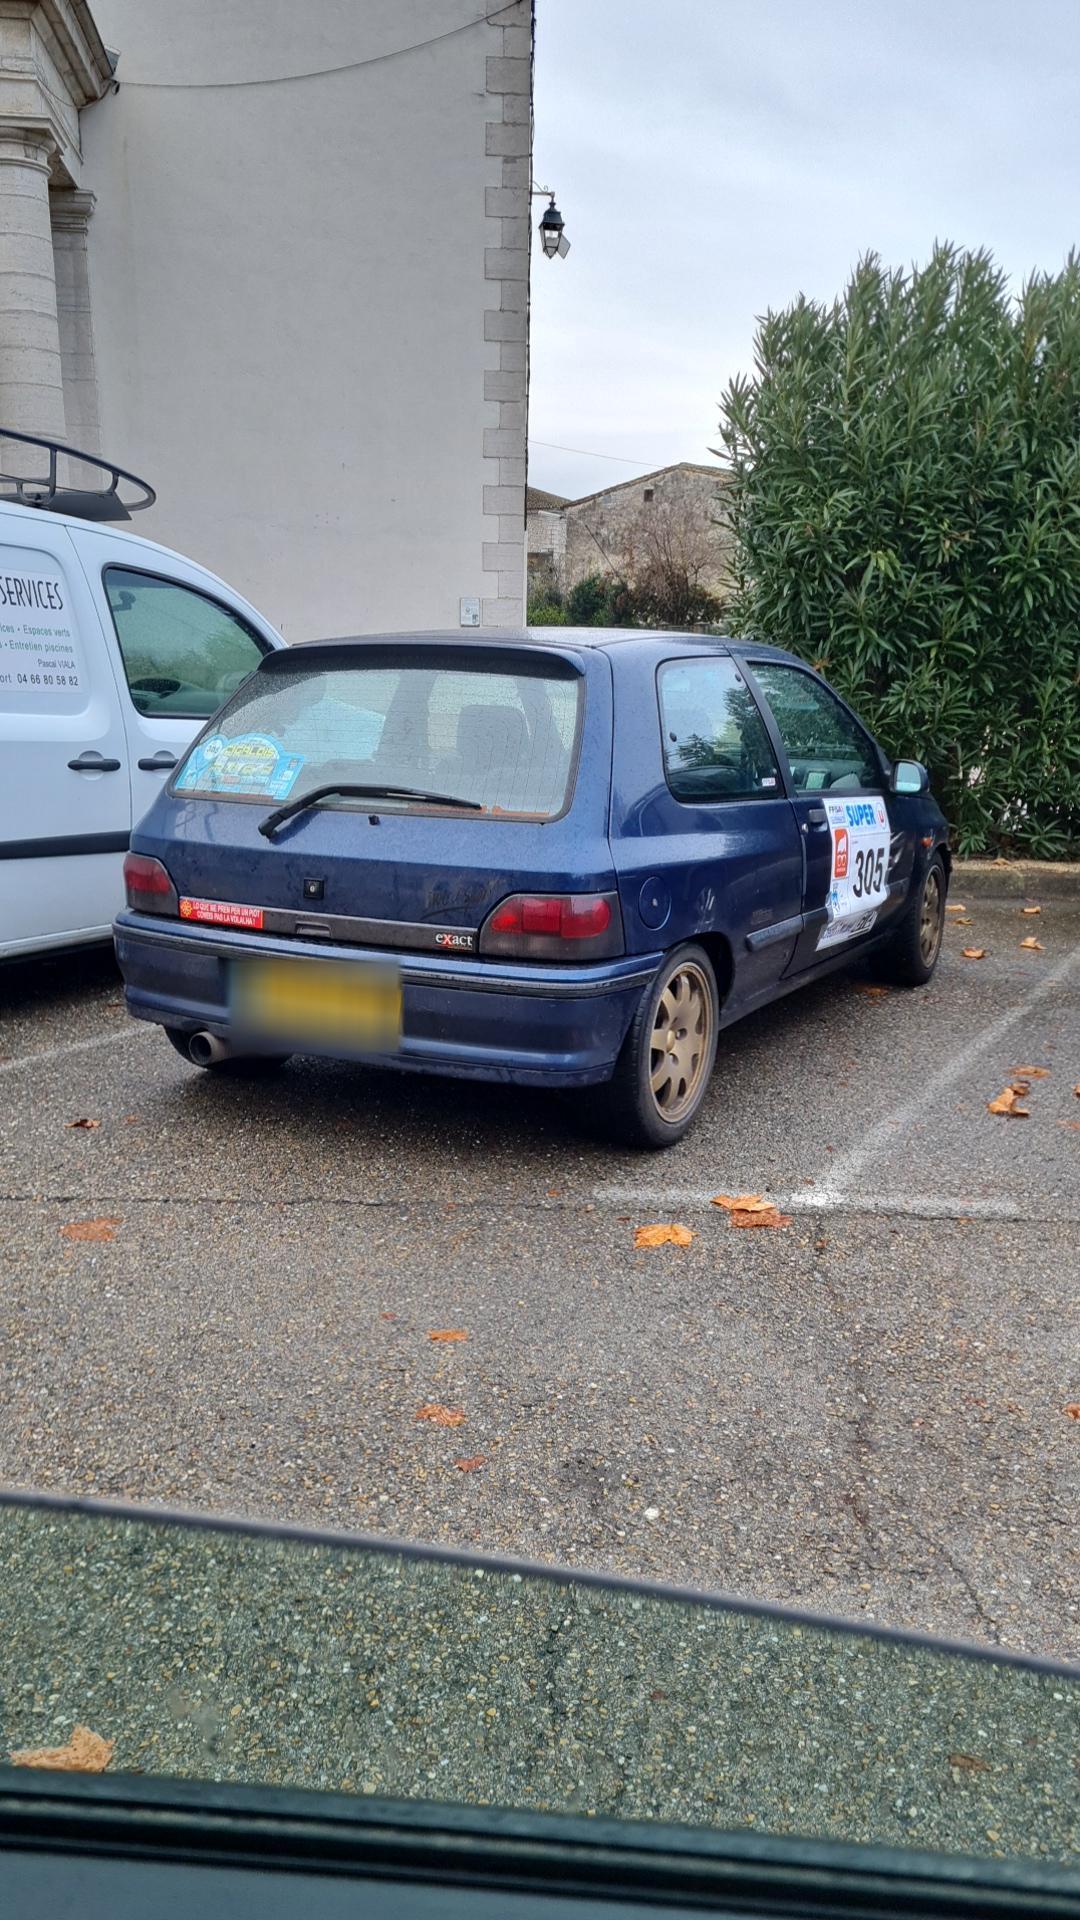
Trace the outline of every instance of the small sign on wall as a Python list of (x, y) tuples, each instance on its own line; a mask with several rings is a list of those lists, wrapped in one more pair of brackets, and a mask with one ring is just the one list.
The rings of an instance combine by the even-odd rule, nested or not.
[(481, 615), (481, 605), (479, 597), (461, 597), (459, 603), (459, 624), (463, 627), (479, 627)]

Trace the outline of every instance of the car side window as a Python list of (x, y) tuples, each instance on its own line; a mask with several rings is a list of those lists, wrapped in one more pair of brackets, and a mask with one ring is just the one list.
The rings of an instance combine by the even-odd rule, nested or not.
[(667, 782), (675, 798), (691, 805), (749, 798), (782, 797), (783, 786), (762, 714), (734, 661), (728, 657), (678, 660), (659, 667), (658, 687), (664, 763)]
[(104, 571), (104, 584), (133, 705), (146, 716), (205, 718), (214, 713), (258, 664), (267, 648), (248, 625), (209, 596), (170, 579), (112, 565)]
[(880, 791), (883, 781), (882, 769), (870, 738), (826, 686), (801, 669), (781, 663), (747, 660), (769, 704), (789, 760), (794, 786), (799, 792), (844, 792)]

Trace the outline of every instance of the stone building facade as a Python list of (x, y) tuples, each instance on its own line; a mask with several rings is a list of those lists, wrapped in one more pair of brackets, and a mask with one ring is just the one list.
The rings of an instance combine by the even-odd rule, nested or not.
[(528, 593), (530, 598), (561, 592), (559, 582), (563, 575), (566, 543), (566, 524), (565, 509), (570, 503), (566, 498), (529, 485), (526, 494), (526, 532), (528, 579)]
[[(83, 111), (102, 98), (112, 81), (112, 63), (86, 4), (79, 0), (5, 0), (0, 13), (0, 426), (62, 438), (97, 451), (97, 395), (87, 253), (87, 226), (95, 201), (87, 186), (80, 130)], [(0, 448), (5, 465), (17, 459), (14, 441)]]
[(180, 548), (226, 576), (292, 638), (367, 630), (519, 623), (523, 616), (533, 42), (532, 0), (487, 9), (477, 0), (117, 0), (0, 0), (0, 424), (58, 437), (145, 475), (159, 495), (136, 529)]
[(592, 575), (616, 574), (631, 580), (649, 560), (662, 553), (684, 561), (696, 574), (702, 586), (722, 600), (729, 589), (728, 566), (731, 542), (724, 520), (723, 493), (727, 478), (720, 467), (679, 463), (574, 500), (561, 502), (553, 495), (529, 504), (528, 537), (530, 592), (555, 589), (563, 597), (582, 580)]

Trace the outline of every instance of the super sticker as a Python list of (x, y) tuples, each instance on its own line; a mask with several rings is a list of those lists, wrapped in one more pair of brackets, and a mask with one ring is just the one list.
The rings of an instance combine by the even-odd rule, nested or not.
[(826, 798), (825, 804), (832, 845), (830, 886), (826, 901), (829, 922), (822, 930), (817, 943), (820, 950), (843, 942), (871, 930), (888, 895), (888, 867), (891, 836), (887, 809), (882, 796), (874, 795), (856, 799)]

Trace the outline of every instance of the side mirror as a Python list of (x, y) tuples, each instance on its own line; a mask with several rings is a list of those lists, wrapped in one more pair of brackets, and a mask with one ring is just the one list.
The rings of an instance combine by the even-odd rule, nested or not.
[(926, 767), (920, 763), (909, 760), (898, 760), (893, 766), (890, 779), (890, 790), (898, 794), (917, 795), (929, 790), (929, 777)]

